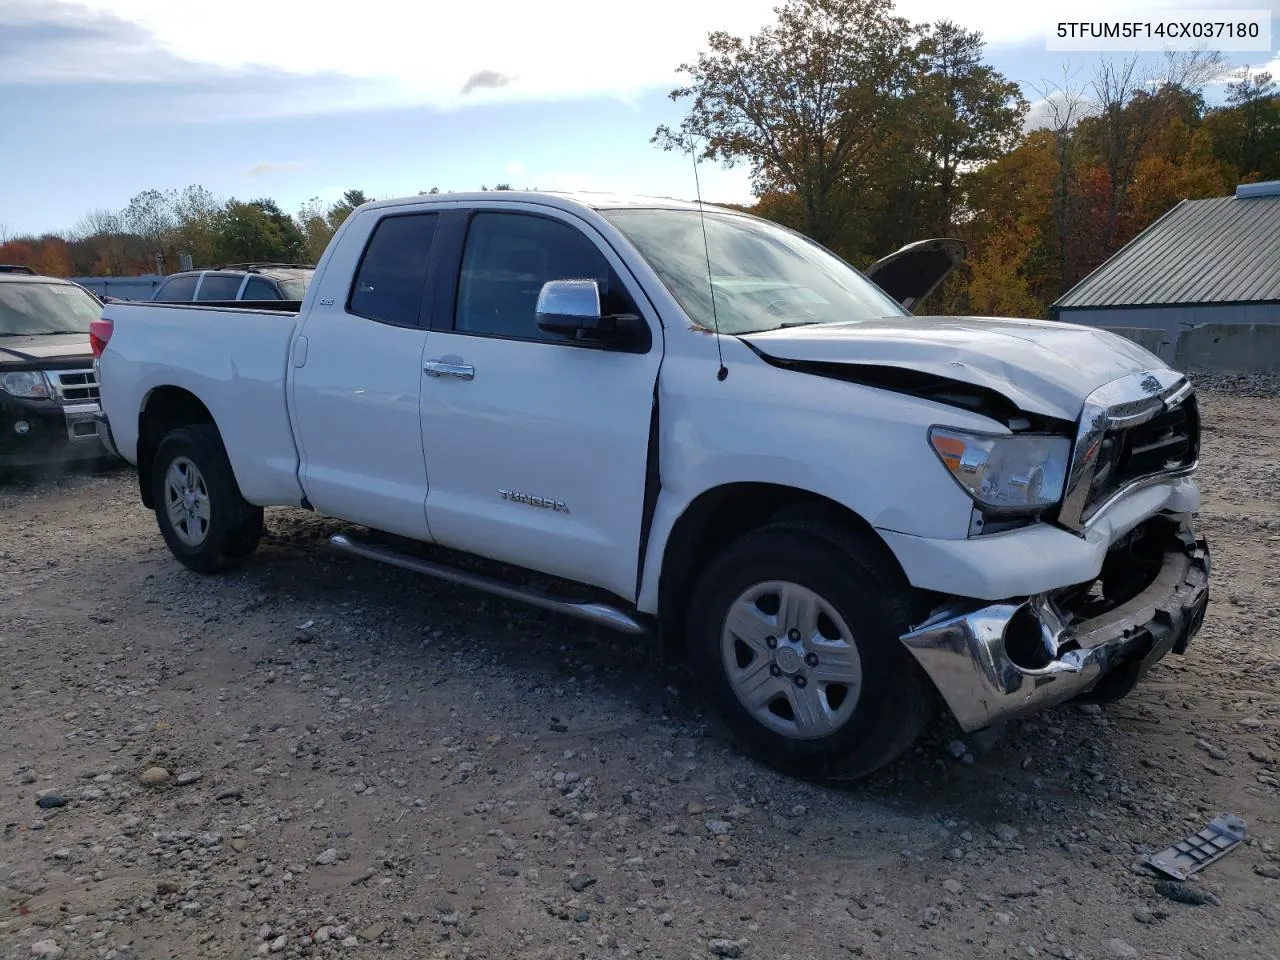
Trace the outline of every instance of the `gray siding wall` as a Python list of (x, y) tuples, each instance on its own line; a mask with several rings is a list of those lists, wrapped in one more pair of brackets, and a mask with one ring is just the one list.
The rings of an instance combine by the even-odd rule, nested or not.
[[(1280, 327), (1280, 304), (1255, 303), (1236, 305), (1206, 305), (1159, 307), (1123, 307), (1083, 310), (1064, 308), (1057, 313), (1059, 321), (1109, 329), (1135, 340), (1170, 364), (1174, 364), (1178, 355), (1179, 341), (1185, 332), (1206, 325), (1221, 326)], [(1271, 358), (1268, 353), (1274, 349), (1275, 339), (1265, 336), (1257, 345), (1264, 355), (1257, 358), (1264, 368), (1271, 369), (1280, 363), (1280, 358)], [(1212, 356), (1197, 352), (1197, 358), (1202, 362), (1212, 362)], [(1236, 336), (1231, 338), (1233, 358), (1240, 338)], [(1223, 356), (1223, 362), (1234, 364), (1239, 361)], [(1206, 343), (1204, 336), (1197, 336), (1196, 343)]]

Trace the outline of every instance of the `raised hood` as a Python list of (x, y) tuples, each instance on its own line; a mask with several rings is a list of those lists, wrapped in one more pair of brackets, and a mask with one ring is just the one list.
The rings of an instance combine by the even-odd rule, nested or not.
[(935, 238), (916, 242), (903, 247), (866, 268), (863, 273), (883, 290), (909, 310), (930, 294), (965, 258), (967, 247), (962, 240), (950, 238)]
[(1049, 321), (974, 317), (893, 317), (875, 320), (803, 326), (746, 335), (742, 338), (768, 359), (818, 365), (847, 365), (852, 373), (861, 368), (869, 372), (898, 369), (969, 384), (997, 392), (1025, 412), (1074, 422), (1087, 396), (1099, 386), (1131, 373), (1166, 367), (1162, 361), (1132, 341), (1099, 329)]

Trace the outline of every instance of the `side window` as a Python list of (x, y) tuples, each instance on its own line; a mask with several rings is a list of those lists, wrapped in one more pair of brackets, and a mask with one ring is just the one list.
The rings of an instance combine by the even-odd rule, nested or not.
[(418, 322), (431, 247), (437, 223), (438, 213), (387, 216), (376, 226), (360, 262), (348, 302), (350, 312), (369, 319), (404, 326), (415, 326)]
[(243, 275), (231, 274), (207, 273), (199, 288), (198, 301), (234, 301), (244, 279)]
[(581, 232), (568, 224), (543, 217), (513, 213), (484, 212), (472, 217), (465, 244), (457, 291), (455, 326), (456, 331), (518, 338), (565, 342), (563, 337), (541, 331), (535, 323), (535, 306), (543, 283), (557, 279), (595, 279), (601, 286), (604, 313), (637, 313), (601, 251)]
[(166, 281), (156, 292), (153, 298), (155, 301), (172, 302), (190, 302), (193, 298), (198, 276), (194, 274), (174, 277)]
[(275, 286), (266, 280), (253, 275), (247, 282), (242, 299), (259, 301), (266, 300), (282, 300)]

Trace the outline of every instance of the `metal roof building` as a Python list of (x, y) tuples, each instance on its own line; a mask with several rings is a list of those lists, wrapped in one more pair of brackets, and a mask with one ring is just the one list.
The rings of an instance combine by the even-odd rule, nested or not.
[[(1205, 325), (1275, 326), (1264, 337), (1268, 345), (1279, 342), (1271, 334), (1280, 335), (1280, 180), (1238, 186), (1234, 196), (1179, 203), (1051, 305), (1052, 319), (1113, 329), (1138, 341), (1169, 362), (1181, 354), (1180, 341), (1188, 339), (1188, 332)], [(1243, 331), (1230, 338), (1242, 343)]]

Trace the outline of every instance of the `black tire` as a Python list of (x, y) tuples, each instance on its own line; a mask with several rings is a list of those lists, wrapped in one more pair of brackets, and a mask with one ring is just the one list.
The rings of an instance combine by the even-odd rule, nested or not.
[[(913, 591), (895, 571), (887, 571), (885, 553), (857, 534), (838, 527), (804, 522), (774, 524), (747, 534), (726, 548), (704, 571), (692, 597), (688, 617), (688, 638), (692, 663), (714, 708), (744, 751), (768, 765), (793, 776), (814, 780), (852, 780), (864, 777), (902, 755), (914, 744), (935, 712), (938, 700), (932, 684), (899, 641), (918, 611)], [(726, 619), (736, 601), (756, 585), (771, 581), (789, 581), (817, 594), (843, 620), (853, 638), (861, 668), (861, 686), (844, 722), (826, 735), (802, 739), (780, 733), (755, 716), (737, 696), (722, 654), (722, 636)], [(769, 709), (789, 709), (783, 696)], [(779, 680), (796, 682), (783, 673)]]
[[(241, 494), (217, 428), (211, 424), (197, 424), (172, 430), (161, 440), (152, 465), (152, 493), (158, 525), (169, 549), (182, 564), (196, 572), (209, 574), (235, 567), (256, 550), (263, 532), (263, 509), (247, 502)], [(207, 497), (208, 516), (202, 539), (197, 543), (188, 542), (168, 512), (167, 476), (170, 466), (182, 461), (194, 464)]]

